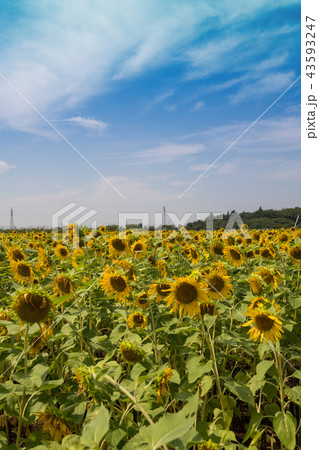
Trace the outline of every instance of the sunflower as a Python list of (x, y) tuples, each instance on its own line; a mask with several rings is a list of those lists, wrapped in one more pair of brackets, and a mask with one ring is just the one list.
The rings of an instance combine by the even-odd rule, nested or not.
[(212, 254), (220, 256), (223, 254), (223, 249), (224, 247), (222, 243), (218, 241), (214, 242), (213, 242), (210, 247), (210, 250)]
[(127, 320), (127, 321), (129, 328), (135, 328), (133, 327), (143, 328), (147, 326), (147, 320), (144, 314), (140, 313), (134, 313), (130, 314)]
[(267, 299), (265, 297), (259, 296), (257, 296), (253, 298), (249, 306), (248, 307), (248, 312), (257, 310), (258, 309), (262, 308), (265, 304), (269, 303)]
[(124, 260), (122, 260), (116, 262), (116, 267), (119, 267), (123, 269), (125, 275), (128, 280), (136, 280), (136, 276), (133, 268), (131, 264)]
[(261, 295), (263, 287), (263, 279), (259, 276), (258, 276), (253, 275), (249, 277), (248, 282), (253, 294), (257, 295)]
[(143, 309), (147, 308), (150, 306), (150, 302), (146, 293), (141, 293), (143, 294), (139, 294), (135, 299), (136, 306)]
[(170, 293), (165, 299), (167, 306), (172, 306), (171, 312), (175, 312), (178, 308), (180, 316), (188, 315), (191, 316), (200, 313), (200, 303), (205, 302), (206, 298), (204, 294), (203, 288), (201, 284), (191, 277), (187, 276), (188, 277), (175, 277), (176, 282), (170, 289)]
[(128, 296), (129, 296), (130, 292), (130, 287), (127, 280), (125, 276), (118, 274), (114, 272), (105, 272), (102, 277), (100, 283), (102, 288), (104, 292), (108, 293), (108, 291), (111, 295), (115, 294), (115, 299), (125, 301)]
[(257, 275), (261, 276), (261, 277), (266, 284), (268, 286), (272, 286), (274, 290), (276, 290), (281, 277), (280, 273), (275, 269), (274, 269), (261, 268), (256, 271)]
[(301, 259), (301, 246), (295, 245), (295, 246), (291, 248), (289, 252), (289, 256), (294, 260), (300, 261)]
[(167, 275), (167, 271), (166, 266), (164, 262), (160, 260), (158, 260), (157, 262), (156, 260), (155, 266), (159, 273), (162, 277), (166, 277)]
[(149, 295), (155, 294), (156, 296), (156, 300), (157, 302), (164, 298), (168, 296), (171, 288), (171, 284), (163, 282), (159, 283), (155, 283), (151, 285), (149, 291), (148, 290)]
[(283, 331), (282, 328), (282, 322), (278, 318), (264, 310), (257, 309), (257, 310), (246, 314), (252, 319), (241, 326), (251, 326), (251, 327), (247, 334), (256, 342), (260, 336), (261, 343), (265, 338), (267, 342), (271, 341), (273, 342), (278, 341), (281, 337)]
[(187, 246), (186, 247), (184, 253), (186, 256), (191, 262), (191, 263), (195, 264), (200, 261), (200, 255), (196, 248), (190, 245), (189, 245)]
[(12, 261), (16, 262), (25, 260), (26, 258), (25, 254), (21, 251), (19, 247), (11, 247), (13, 248), (8, 248), (7, 255), (7, 257), (10, 262)]
[(12, 307), (13, 309), (21, 320), (21, 321), (29, 323), (37, 323), (43, 321), (47, 318), (52, 307), (51, 302), (48, 297), (45, 293), (41, 291), (37, 291), (33, 289), (20, 293), (15, 299)]
[(32, 283), (34, 277), (33, 275), (33, 271), (31, 267), (28, 263), (19, 261), (11, 261), (11, 269), (14, 274), (14, 277), (18, 282), (23, 283)]
[(215, 303), (210, 303), (204, 302), (206, 303), (200, 303), (200, 313), (203, 318), (206, 314), (211, 316), (215, 316), (215, 315), (219, 316), (219, 312), (218, 311)]
[(134, 256), (139, 259), (140, 258), (142, 258), (147, 249), (147, 245), (145, 241), (141, 239), (137, 241), (131, 246), (131, 250)]
[(125, 341), (127, 342), (122, 342), (119, 349), (121, 354), (125, 361), (129, 362), (130, 363), (136, 363), (142, 361), (145, 355), (145, 353), (143, 349), (132, 343)]
[(69, 254), (68, 248), (65, 246), (61, 244), (55, 247), (55, 253), (60, 259), (64, 260), (68, 258)]
[(285, 243), (289, 241), (289, 237), (288, 233), (284, 232), (281, 233), (277, 235), (277, 239), (276, 240), (281, 244)]
[(268, 247), (261, 247), (259, 255), (264, 259), (272, 259), (275, 255), (275, 253), (271, 247), (267, 246)]
[(228, 246), (224, 248), (223, 252), (227, 260), (231, 263), (236, 266), (242, 266), (244, 261), (244, 258), (242, 254), (236, 247), (232, 246)]
[(163, 398), (167, 392), (169, 380), (173, 375), (172, 370), (170, 367), (166, 369), (157, 377), (155, 382), (157, 390), (158, 400), (157, 398), (157, 403), (163, 403)]
[(55, 294), (57, 295), (61, 295), (73, 293), (73, 287), (71, 279), (66, 275), (60, 275), (56, 277), (55, 277), (54, 281), (52, 285), (55, 289)]
[[(0, 320), (3, 321), (10, 321), (10, 319), (6, 311), (2, 310), (0, 312)], [(7, 334), (7, 328), (4, 326), (0, 326), (0, 336), (3, 335)]]
[(209, 295), (212, 298), (218, 300), (221, 298), (225, 298), (226, 299), (229, 295), (232, 289), (232, 287), (229, 282), (230, 282), (230, 277), (216, 271), (211, 271), (205, 278)]
[(108, 240), (108, 244), (109, 252), (111, 258), (115, 259), (120, 257), (125, 254), (127, 254), (129, 250), (127, 242), (123, 239), (117, 237), (113, 237)]
[(68, 426), (61, 412), (58, 408), (52, 407), (47, 407), (46, 411), (39, 413), (38, 423), (42, 425), (42, 431), (49, 431), (52, 439), (59, 441), (66, 436), (71, 434), (71, 431)]

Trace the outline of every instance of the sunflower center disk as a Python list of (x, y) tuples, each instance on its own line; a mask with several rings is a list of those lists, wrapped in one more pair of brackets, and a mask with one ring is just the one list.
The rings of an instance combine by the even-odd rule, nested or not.
[(27, 265), (23, 264), (19, 264), (17, 268), (18, 273), (23, 276), (26, 277), (27, 277), (31, 275), (31, 271), (29, 267)]
[(134, 247), (134, 252), (142, 251), (143, 249), (143, 248), (142, 244), (136, 244)]
[(112, 245), (115, 250), (120, 251), (124, 251), (125, 249), (125, 245), (121, 239), (117, 238), (112, 240)]
[(235, 260), (240, 260), (241, 256), (240, 253), (233, 249), (230, 249), (230, 253), (231, 257)]
[(110, 283), (113, 289), (119, 292), (120, 292), (124, 291), (126, 287), (126, 283), (124, 279), (120, 276), (112, 276), (110, 279)]
[(176, 289), (176, 298), (180, 303), (187, 304), (191, 303), (197, 299), (197, 291), (196, 287), (191, 284), (187, 282), (182, 282)]
[(263, 331), (268, 331), (272, 329), (274, 322), (274, 320), (264, 314), (260, 314), (255, 316), (255, 323), (258, 330)]
[(225, 284), (223, 280), (220, 276), (216, 275), (214, 276), (213, 276), (208, 279), (209, 287), (209, 288), (211, 291), (220, 293), (223, 289)]

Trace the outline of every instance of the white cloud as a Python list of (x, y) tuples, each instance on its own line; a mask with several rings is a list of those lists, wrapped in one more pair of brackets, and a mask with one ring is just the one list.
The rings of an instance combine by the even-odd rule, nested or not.
[(202, 101), (198, 101), (194, 106), (192, 110), (194, 112), (198, 111), (204, 107), (205, 103)]
[(15, 168), (15, 166), (11, 165), (9, 165), (6, 161), (0, 160), (0, 174), (1, 174), (8, 171), (9, 170), (13, 168)]
[(181, 158), (185, 156), (199, 153), (203, 151), (205, 147), (201, 144), (187, 144), (183, 145), (179, 144), (166, 144), (161, 146), (154, 148), (149, 149), (138, 152), (135, 156), (139, 158), (143, 158), (143, 162), (148, 163), (165, 163)]
[(78, 116), (77, 117), (67, 118), (69, 119), (64, 119), (65, 122), (70, 122), (81, 127), (93, 130), (97, 130), (99, 131), (106, 130), (109, 126), (109, 124), (105, 123), (105, 122), (94, 119), (85, 118)]

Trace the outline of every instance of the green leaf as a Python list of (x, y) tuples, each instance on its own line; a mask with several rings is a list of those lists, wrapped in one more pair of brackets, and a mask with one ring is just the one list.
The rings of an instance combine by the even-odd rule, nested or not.
[(258, 413), (255, 409), (251, 408), (250, 409), (250, 415), (251, 417), (243, 443), (256, 432), (259, 425), (264, 416), (263, 415)]
[(165, 444), (167, 444), (174, 440), (182, 438), (194, 425), (198, 404), (199, 396), (198, 398), (198, 392), (187, 404), (182, 410), (175, 414), (170, 414), (166, 415), (153, 425), (148, 427), (141, 428), (140, 433), (146, 443), (147, 442), (152, 450), (156, 450)]
[(201, 397), (202, 397), (211, 389), (213, 381), (213, 377), (208, 375), (205, 375), (202, 380), (201, 383)]
[(285, 386), (285, 392), (289, 399), (293, 401), (296, 404), (300, 406), (301, 404), (301, 386), (295, 386), (292, 388), (288, 387), (290, 386)]
[(53, 389), (63, 384), (64, 380), (62, 379), (59, 379), (55, 380), (50, 380), (43, 384), (38, 390), (40, 392), (46, 390)]
[(286, 446), (288, 450), (294, 450), (296, 445), (296, 441), (295, 437), (296, 431), (294, 419), (290, 413), (283, 414), (280, 410), (274, 418), (273, 423), (274, 429), (281, 443)]
[(252, 377), (248, 384), (253, 394), (264, 385), (265, 382), (264, 377), (266, 373), (274, 363), (273, 361), (265, 360), (266, 361), (262, 361), (257, 365), (256, 370), (256, 375)]
[(188, 358), (186, 366), (188, 373), (188, 379), (189, 383), (193, 383), (194, 382), (199, 378), (206, 373), (210, 372), (212, 368), (212, 361), (209, 361), (205, 363), (201, 362), (203, 358), (203, 355), (195, 355), (197, 356), (192, 356)]
[(232, 380), (228, 378), (225, 384), (226, 388), (241, 400), (251, 405), (252, 406), (254, 406), (254, 398), (251, 389), (245, 384), (243, 382)]
[(99, 407), (99, 408), (95, 416), (92, 421), (84, 425), (83, 431), (81, 437), (81, 443), (87, 446), (92, 449), (98, 449), (101, 441), (107, 432), (109, 428), (109, 413), (103, 405)]

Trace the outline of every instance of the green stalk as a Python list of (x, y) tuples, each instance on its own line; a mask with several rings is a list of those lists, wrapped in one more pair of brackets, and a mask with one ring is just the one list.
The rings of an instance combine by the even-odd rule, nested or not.
[[(20, 406), (20, 410), (18, 428), (17, 432), (16, 445), (19, 449), (20, 438), (21, 436), (22, 424), (24, 412), (24, 406), (26, 394), (26, 387), (24, 387)], [(25, 330), (24, 341), (24, 372), (25, 376), (27, 376), (28, 370), (28, 365), (27, 367), (28, 361), (27, 357), (28, 341), (28, 335), (29, 325), (27, 325)]]

